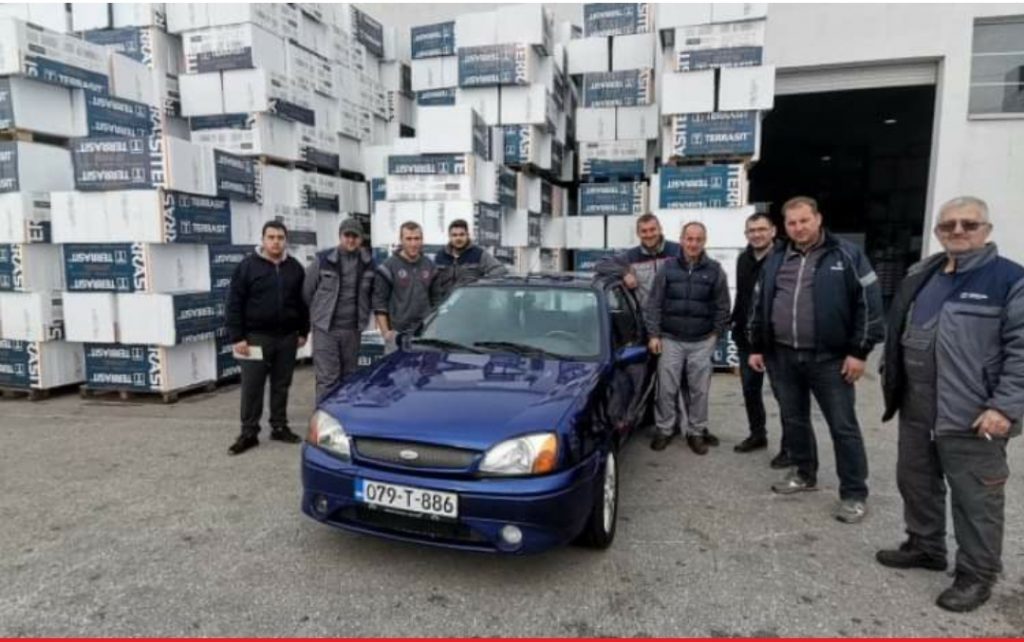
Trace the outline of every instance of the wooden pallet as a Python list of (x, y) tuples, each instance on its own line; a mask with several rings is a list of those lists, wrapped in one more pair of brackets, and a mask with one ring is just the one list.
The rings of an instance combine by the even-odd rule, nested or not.
[(601, 184), (624, 183), (646, 182), (650, 177), (644, 174), (635, 174), (633, 175), (618, 175), (613, 177), (599, 176), (582, 176), (579, 183), (580, 185), (587, 184)]
[(53, 396), (70, 392), (77, 388), (79, 384), (71, 384), (65, 386), (43, 389), (12, 387), (0, 386), (0, 398), (9, 399), (24, 399), (32, 402), (45, 400)]
[(743, 164), (748, 171), (754, 165), (755, 161), (749, 156), (724, 156), (709, 158), (695, 158), (674, 156), (662, 164), (665, 166), (676, 167), (684, 167)]
[(0, 141), (17, 142), (32, 142), (48, 144), (63, 147), (68, 147), (70, 140), (69, 138), (19, 129), (8, 129), (6, 130), (0, 130)]
[(80, 396), (84, 399), (97, 399), (105, 397), (116, 396), (118, 400), (123, 401), (137, 400), (142, 401), (154, 401), (166, 404), (178, 403), (180, 397), (199, 392), (208, 393), (215, 392), (221, 383), (217, 381), (207, 381), (169, 391), (150, 391), (122, 388), (95, 387), (85, 384), (79, 387)]

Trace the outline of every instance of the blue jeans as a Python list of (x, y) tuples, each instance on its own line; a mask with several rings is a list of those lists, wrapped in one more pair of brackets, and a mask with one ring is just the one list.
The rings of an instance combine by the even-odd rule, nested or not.
[(813, 350), (796, 350), (777, 344), (767, 356), (769, 373), (780, 410), (785, 445), (801, 476), (816, 482), (818, 467), (817, 445), (811, 420), (810, 395), (814, 395), (825, 417), (832, 438), (841, 498), (863, 500), (868, 496), (868, 465), (860, 428), (855, 411), (855, 387), (844, 380), (841, 373), (844, 357), (835, 357), (819, 360)]
[(744, 351), (739, 351), (741, 384), (749, 427), (750, 436), (754, 438), (766, 438), (766, 413), (762, 393), (764, 381), (764, 373), (753, 370), (748, 364), (749, 353)]

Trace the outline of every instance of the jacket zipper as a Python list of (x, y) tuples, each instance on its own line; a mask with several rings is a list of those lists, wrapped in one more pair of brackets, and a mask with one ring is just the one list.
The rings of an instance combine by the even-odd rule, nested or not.
[(793, 317), (792, 325), (794, 349), (799, 349), (798, 324), (798, 304), (800, 292), (802, 288), (802, 281), (807, 255), (805, 254), (801, 256), (801, 263), (798, 271), (797, 282), (794, 294), (793, 307), (792, 311)]

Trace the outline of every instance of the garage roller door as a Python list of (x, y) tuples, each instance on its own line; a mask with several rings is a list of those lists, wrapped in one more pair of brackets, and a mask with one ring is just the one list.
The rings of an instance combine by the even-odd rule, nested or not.
[(938, 64), (933, 61), (923, 61), (892, 64), (792, 69), (781, 68), (777, 70), (776, 85), (776, 95), (783, 95), (877, 88), (926, 85), (936, 85)]

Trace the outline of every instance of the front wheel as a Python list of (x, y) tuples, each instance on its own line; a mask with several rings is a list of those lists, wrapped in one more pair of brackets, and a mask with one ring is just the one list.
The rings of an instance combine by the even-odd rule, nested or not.
[(602, 472), (602, 482), (594, 498), (591, 514), (583, 531), (578, 541), (582, 545), (597, 549), (607, 549), (613, 541), (616, 533), (618, 502), (618, 473), (616, 452), (613, 448), (607, 453)]

